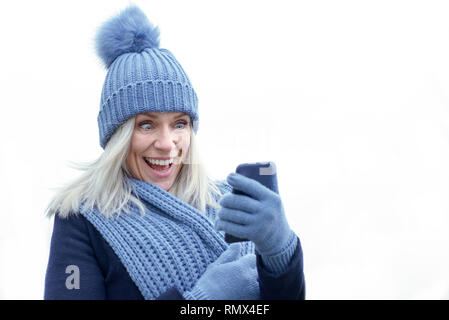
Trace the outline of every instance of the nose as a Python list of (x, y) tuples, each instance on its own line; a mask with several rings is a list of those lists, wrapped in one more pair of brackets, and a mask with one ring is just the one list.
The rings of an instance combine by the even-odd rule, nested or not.
[(160, 131), (157, 136), (154, 144), (155, 148), (160, 150), (162, 154), (162, 152), (170, 153), (171, 150), (175, 147), (178, 142), (178, 138), (176, 134), (167, 126), (163, 126), (163, 127)]

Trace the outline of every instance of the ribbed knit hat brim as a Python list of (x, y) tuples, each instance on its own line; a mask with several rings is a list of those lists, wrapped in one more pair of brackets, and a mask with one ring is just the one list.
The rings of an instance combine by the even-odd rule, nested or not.
[(102, 105), (101, 110), (98, 116), (98, 124), (100, 132), (100, 145), (104, 148), (110, 137), (117, 128), (131, 117), (141, 113), (152, 112), (183, 112), (190, 115), (191, 120), (194, 132), (196, 133), (198, 129), (198, 118), (197, 113), (192, 111), (197, 109), (198, 100), (195, 92), (191, 86), (170, 80), (144, 80), (146, 81), (135, 82), (119, 89), (106, 99)]

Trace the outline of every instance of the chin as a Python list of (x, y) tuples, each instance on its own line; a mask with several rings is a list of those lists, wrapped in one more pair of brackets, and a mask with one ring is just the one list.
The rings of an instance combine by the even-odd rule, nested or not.
[(173, 183), (165, 182), (153, 183), (155, 182), (152, 183), (154, 184), (166, 191), (167, 191), (171, 188), (172, 184)]

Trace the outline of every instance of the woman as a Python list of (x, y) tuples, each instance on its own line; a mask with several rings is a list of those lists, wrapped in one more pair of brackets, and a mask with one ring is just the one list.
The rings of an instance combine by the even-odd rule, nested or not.
[[(188, 77), (172, 53), (159, 47), (159, 29), (153, 27), (139, 7), (131, 6), (102, 25), (96, 37), (97, 52), (108, 70), (103, 88), (98, 122), (103, 153), (97, 161), (86, 167), (81, 177), (61, 190), (50, 203), (46, 213), (55, 219), (45, 283), (44, 299), (302, 299), (305, 291), (302, 267), (302, 253), (299, 239), (288, 226), (279, 196), (258, 183), (240, 175), (231, 174), (226, 181), (214, 181), (208, 177), (199, 160), (195, 138), (198, 128), (197, 97)], [(251, 240), (229, 245), (224, 241), (224, 232)], [(250, 196), (241, 196), (230, 193), (233, 187), (245, 192)]]

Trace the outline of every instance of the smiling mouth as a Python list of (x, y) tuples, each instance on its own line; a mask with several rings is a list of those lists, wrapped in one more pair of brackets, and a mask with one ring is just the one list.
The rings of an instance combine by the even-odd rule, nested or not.
[[(150, 166), (153, 170), (162, 171), (166, 170), (172, 167), (174, 163), (172, 159), (165, 161), (153, 161), (148, 158), (144, 158), (144, 160), (148, 166)], [(166, 164), (167, 163), (169, 164)]]

